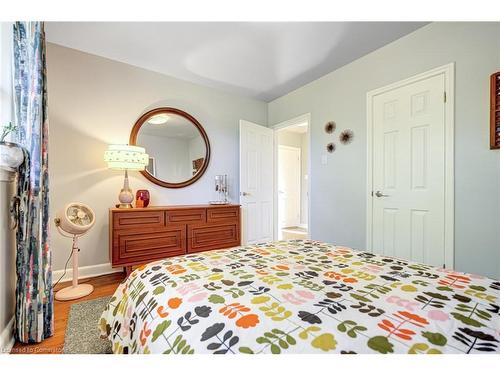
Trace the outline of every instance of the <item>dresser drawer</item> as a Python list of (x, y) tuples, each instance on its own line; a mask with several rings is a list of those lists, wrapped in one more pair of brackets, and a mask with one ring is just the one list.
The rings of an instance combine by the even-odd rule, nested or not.
[(240, 212), (239, 207), (231, 206), (232, 207), (227, 207), (207, 208), (207, 223), (228, 222), (234, 222), (239, 221), (240, 216)]
[(240, 245), (240, 233), (238, 221), (233, 223), (210, 224), (198, 225), (188, 225), (187, 253), (191, 253), (200, 251), (221, 249)]
[(160, 228), (165, 227), (165, 211), (148, 210), (146, 211), (135, 211), (113, 212), (113, 228), (116, 229), (141, 228)]
[(170, 226), (170, 227), (157, 230), (133, 230), (129, 229), (121, 230), (115, 230), (113, 234), (113, 241), (112, 262), (113, 266), (147, 263), (156, 260), (172, 256), (181, 255), (186, 254), (186, 226)]
[(168, 225), (177, 224), (191, 224), (206, 223), (206, 210), (202, 208), (203, 209), (193, 208), (188, 209), (166, 210), (166, 222)]

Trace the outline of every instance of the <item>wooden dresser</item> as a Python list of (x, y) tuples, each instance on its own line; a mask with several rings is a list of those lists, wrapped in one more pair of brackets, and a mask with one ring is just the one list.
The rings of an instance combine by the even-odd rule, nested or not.
[(129, 274), (132, 266), (139, 265), (163, 258), (209, 250), (240, 246), (240, 205), (176, 205), (171, 206), (125, 209), (110, 209), (109, 214), (109, 248), (112, 267), (125, 267)]

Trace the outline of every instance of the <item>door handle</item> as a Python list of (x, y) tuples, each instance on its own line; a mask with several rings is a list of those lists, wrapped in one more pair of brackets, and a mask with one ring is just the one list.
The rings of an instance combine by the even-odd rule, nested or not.
[(378, 197), (389, 197), (389, 195), (386, 195), (382, 193), (382, 192), (378, 190), (378, 191), (375, 192), (375, 196)]
[(241, 195), (244, 196), (248, 196), (251, 194), (247, 192), (241, 192)]

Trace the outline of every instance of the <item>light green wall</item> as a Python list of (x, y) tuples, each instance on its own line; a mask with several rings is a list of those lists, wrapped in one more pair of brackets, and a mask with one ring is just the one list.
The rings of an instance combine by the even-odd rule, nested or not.
[[(312, 238), (364, 249), (366, 245), (366, 94), (371, 90), (451, 62), (455, 63), (455, 266), (458, 270), (481, 274), (500, 279), (500, 151), (489, 151), (489, 75), (500, 70), (500, 23), (433, 23), (345, 66), (268, 104), (268, 125), (273, 125), (305, 113), (311, 112), (312, 129), (311, 194)], [(321, 165), (321, 155), (325, 153), (325, 145), (335, 138), (323, 132), (324, 123), (335, 120), (338, 130), (351, 127), (355, 135), (354, 142), (347, 146), (338, 145), (337, 150), (328, 156), (328, 165)]]

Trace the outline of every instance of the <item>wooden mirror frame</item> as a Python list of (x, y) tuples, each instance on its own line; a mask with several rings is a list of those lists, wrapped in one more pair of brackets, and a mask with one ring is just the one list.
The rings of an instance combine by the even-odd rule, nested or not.
[(182, 188), (190, 185), (197, 181), (205, 172), (209, 164), (211, 151), (208, 137), (202, 125), (191, 115), (179, 109), (170, 107), (160, 107), (151, 110), (141, 115), (132, 128), (129, 140), (129, 145), (136, 145), (136, 143), (139, 131), (142, 126), (149, 118), (159, 114), (167, 113), (168, 114), (175, 114), (183, 117), (190, 121), (199, 131), (203, 139), (206, 149), (205, 160), (200, 170), (190, 179), (182, 182), (176, 183), (167, 182), (159, 179), (149, 173), (145, 170), (140, 171), (148, 180), (160, 186), (168, 188)]

